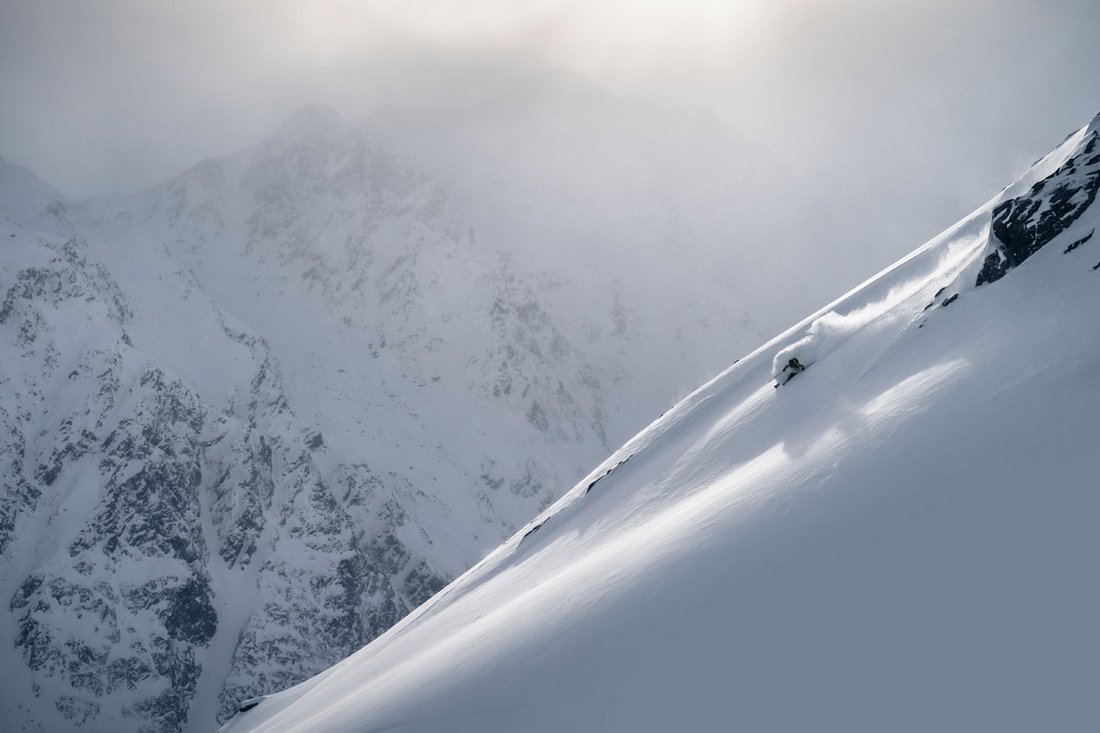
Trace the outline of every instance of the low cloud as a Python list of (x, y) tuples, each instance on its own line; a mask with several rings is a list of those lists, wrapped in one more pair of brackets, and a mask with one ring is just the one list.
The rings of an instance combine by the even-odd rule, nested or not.
[(822, 276), (852, 284), (964, 214), (1100, 108), (1100, 44), (1095, 44), (1100, 5), (1087, 0), (884, 3), (869, 0), (605, 1), (410, 0), (402, 3), (339, 0), (148, 3), (137, 0), (54, 0), (6, 3), (0, 13), (0, 155), (25, 166), (72, 197), (135, 190), (165, 180), (200, 160), (254, 144), (303, 103), (330, 103), (350, 119), (364, 118), (385, 105), (465, 110), (506, 94), (539, 69), (560, 69), (585, 77), (620, 99), (712, 117), (753, 153), (752, 160), (701, 170), (696, 189), (720, 194), (729, 178), (749, 179), (771, 204), (755, 214), (772, 221), (778, 248), (789, 256), (816, 246), (830, 247), (837, 267)]

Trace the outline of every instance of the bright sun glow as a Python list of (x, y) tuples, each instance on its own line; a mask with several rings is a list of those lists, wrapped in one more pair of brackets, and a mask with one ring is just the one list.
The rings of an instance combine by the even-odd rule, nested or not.
[(513, 48), (544, 53), (547, 64), (619, 79), (657, 67), (672, 68), (725, 63), (760, 42), (770, 18), (769, 5), (762, 0), (691, 0), (683, 3), (672, 0), (527, 0), (519, 3), (496, 0), (417, 0), (401, 3), (321, 0), (310, 4), (286, 3), (265, 5), (267, 16), (277, 15), (287, 34), (284, 50), (325, 63), (362, 53), (365, 46), (415, 40), (427, 45), (481, 49)]

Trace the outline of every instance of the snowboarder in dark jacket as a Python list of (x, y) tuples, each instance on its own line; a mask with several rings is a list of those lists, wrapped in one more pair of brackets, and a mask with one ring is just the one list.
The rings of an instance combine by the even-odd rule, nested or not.
[(777, 376), (777, 386), (785, 384), (791, 380), (797, 374), (805, 370), (806, 367), (796, 358), (792, 356)]

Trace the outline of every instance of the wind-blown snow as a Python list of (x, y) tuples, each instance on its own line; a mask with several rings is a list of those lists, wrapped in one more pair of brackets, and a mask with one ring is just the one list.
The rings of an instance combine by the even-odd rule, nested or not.
[[(987, 205), (902, 261), (742, 359), (643, 431), (538, 518), (385, 635), (330, 670), (239, 715), (223, 731), (375, 732), (766, 730), (907, 731), (948, 730), (1085, 730), (1095, 724), (1100, 588), (1093, 580), (1100, 551), (1096, 416), (1100, 414), (1099, 251), (1095, 239), (1065, 250), (1100, 224), (1095, 206), (1000, 281), (977, 287), (974, 276), (990, 240), (990, 211), (1005, 198), (1044, 195), (1032, 185), (1050, 175), (1098, 133), (1086, 127)], [(769, 376), (787, 353), (816, 364), (775, 391)]]
[[(858, 289), (868, 301), (839, 312), (835, 309), (830, 309), (811, 318), (803, 336), (777, 351), (772, 363), (773, 374), (778, 374), (791, 357), (796, 357), (804, 364), (811, 364), (824, 357), (863, 328), (890, 314), (899, 305), (927, 286), (930, 276), (945, 280), (972, 261), (976, 251), (988, 242), (988, 226), (978, 228), (977, 234), (970, 234), (975, 227), (971, 226), (956, 227), (949, 241), (936, 248), (934, 261), (924, 264), (924, 260), (933, 259), (926, 256), (910, 267), (912, 274), (909, 279), (893, 282), (888, 278), (875, 278)], [(875, 292), (886, 291), (877, 297), (869, 297)]]

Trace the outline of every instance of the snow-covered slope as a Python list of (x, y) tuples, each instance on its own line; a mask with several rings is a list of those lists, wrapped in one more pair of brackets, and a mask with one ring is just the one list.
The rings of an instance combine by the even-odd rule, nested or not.
[[(1100, 223), (1100, 121), (1098, 117), (985, 206), (902, 261), (734, 364), (632, 440), (548, 510), (381, 638), (321, 675), (238, 715), (224, 731), (367, 731), (968, 730), (1087, 730), (1095, 723), (1100, 604), (1095, 565), (1100, 553), (1100, 483), (1095, 459), (1100, 409), (1100, 239), (1092, 235)], [(774, 368), (793, 354), (811, 366), (786, 386), (773, 389)]]

